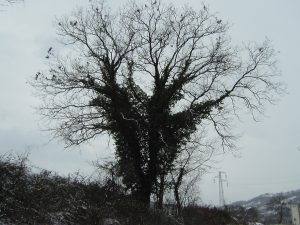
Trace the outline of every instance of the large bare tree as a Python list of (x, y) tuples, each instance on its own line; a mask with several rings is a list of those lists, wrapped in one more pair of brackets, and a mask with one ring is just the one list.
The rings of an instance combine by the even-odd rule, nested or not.
[(129, 2), (122, 10), (110, 10), (104, 3), (93, 2), (89, 8), (77, 10), (73, 14), (58, 21), (58, 33), (62, 41), (66, 46), (65, 51), (58, 56), (50, 47), (47, 57), (51, 70), (37, 73), (32, 83), (44, 101), (40, 108), (41, 112), (49, 122), (49, 128), (55, 136), (63, 139), (68, 146), (79, 145), (105, 133), (113, 137), (115, 146), (115, 152), (120, 174), (124, 183), (140, 201), (148, 204), (155, 185), (160, 177), (168, 175), (193, 134), (196, 134), (199, 127), (206, 127), (211, 133), (210, 124), (220, 138), (223, 148), (232, 147), (232, 135), (229, 128), (231, 116), (241, 113), (240, 109), (246, 109), (254, 115), (263, 112), (263, 105), (272, 101), (280, 91), (280, 84), (276, 83), (274, 76), (278, 75), (275, 65), (274, 52), (268, 41), (258, 44), (251, 43), (242, 47), (236, 47), (231, 44), (228, 35), (228, 25), (207, 10), (206, 5), (198, 12), (189, 7), (178, 9), (171, 5), (165, 5), (158, 1), (147, 1), (146, 5)]

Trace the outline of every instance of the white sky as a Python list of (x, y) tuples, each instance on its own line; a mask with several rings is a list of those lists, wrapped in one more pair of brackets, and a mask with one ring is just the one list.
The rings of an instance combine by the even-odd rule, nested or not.
[[(298, 87), (300, 80), (299, 54), (300, 50), (300, 32), (299, 28), (300, 16), (300, 0), (254, 0), (250, 1), (234, 0), (207, 0), (203, 2), (210, 5), (210, 11), (219, 13), (220, 18), (227, 20), (232, 24), (230, 34), (234, 43), (241, 43), (251, 41), (262, 41), (267, 37), (272, 41), (274, 46), (280, 53), (278, 57), (278, 65), (282, 73), (282, 80), (288, 85), (288, 92), (277, 105), (267, 107), (266, 113), (267, 117), (261, 122), (257, 123), (251, 120), (250, 116), (237, 124), (238, 131), (243, 134), (238, 143), (241, 147), (238, 158), (230, 154), (220, 158), (213, 171), (203, 177), (201, 185), (201, 196), (206, 203), (211, 204), (218, 203), (218, 185), (213, 183), (213, 179), (219, 170), (225, 171), (228, 176), (229, 186), (224, 188), (227, 202), (248, 199), (262, 193), (286, 191), (300, 188), (300, 153), (297, 149), (300, 145), (300, 108), (299, 104), (300, 92)], [(64, 149), (63, 144), (55, 141), (49, 142), (51, 136), (46, 132), (42, 131), (39, 125), (39, 116), (35, 111), (34, 107), (38, 105), (39, 99), (33, 96), (33, 89), (25, 82), (39, 70), (45, 66), (45, 55), (50, 46), (57, 47), (56, 34), (54, 23), (55, 17), (70, 13), (76, 6), (88, 4), (88, 0), (25, 0), (24, 4), (5, 7), (1, 6), (0, 19), (0, 153), (11, 152), (21, 153), (26, 151), (30, 152), (29, 158), (33, 164), (39, 167), (56, 171), (65, 174), (78, 171), (88, 174), (94, 170), (89, 163), (98, 157), (102, 157), (114, 151), (109, 148), (106, 139), (102, 138), (92, 145), (85, 145), (77, 149)], [(200, 1), (194, 0), (172, 1), (175, 5), (188, 3), (196, 9), (201, 7)], [(117, 0), (108, 1), (112, 8), (120, 6), (125, 1)]]

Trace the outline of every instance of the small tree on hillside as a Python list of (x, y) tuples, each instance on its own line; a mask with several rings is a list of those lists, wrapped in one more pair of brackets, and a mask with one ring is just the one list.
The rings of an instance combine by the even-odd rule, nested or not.
[(227, 35), (228, 25), (207, 10), (205, 6), (198, 12), (189, 7), (178, 9), (171, 5), (167, 6), (158, 1), (149, 1), (141, 5), (131, 2), (120, 11), (112, 11), (102, 3), (94, 3), (86, 10), (80, 9), (67, 18), (58, 21), (58, 33), (64, 43), (71, 48), (66, 57), (56, 57), (50, 47), (47, 57), (50, 61), (50, 71), (37, 73), (32, 83), (45, 102), (41, 107), (41, 113), (50, 122), (49, 126), (55, 137), (63, 138), (68, 146), (79, 145), (105, 133), (111, 136), (114, 140), (119, 173), (124, 183), (139, 200), (147, 204), (160, 176), (167, 176), (172, 171), (179, 156), (185, 148), (192, 135), (197, 134), (198, 126), (203, 127), (211, 133), (213, 129), (220, 138), (223, 149), (233, 147), (230, 126), (231, 116), (240, 114), (239, 108), (244, 108), (254, 115), (262, 112), (265, 103), (273, 102), (274, 98), (280, 91), (280, 85), (273, 80), (278, 74), (275, 67), (274, 51), (267, 40), (261, 44), (250, 44), (241, 48), (232, 46)]
[(170, 181), (170, 188), (173, 193), (177, 208), (178, 213), (180, 214), (183, 207), (195, 203), (195, 201), (199, 200), (199, 196), (197, 190), (199, 190), (198, 185), (202, 175), (209, 169), (211, 168), (211, 163), (212, 157), (216, 149), (213, 143), (205, 142), (205, 132), (201, 132), (202, 134), (201, 136), (199, 132), (195, 137), (191, 139), (189, 144), (182, 150), (180, 154), (176, 160), (175, 165), (168, 177)]
[(284, 213), (287, 207), (287, 202), (285, 201), (285, 197), (281, 194), (280, 194), (271, 198), (267, 205), (268, 205), (268, 208), (274, 211), (277, 217), (277, 223), (282, 224), (284, 216)]

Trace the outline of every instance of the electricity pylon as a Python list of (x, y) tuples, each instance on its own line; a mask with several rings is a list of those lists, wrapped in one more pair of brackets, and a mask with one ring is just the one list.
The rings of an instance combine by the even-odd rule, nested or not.
[(223, 182), (227, 183), (227, 187), (228, 185), (227, 176), (225, 172), (221, 171), (219, 171), (218, 177), (217, 175), (214, 179), (214, 182), (216, 178), (218, 179), (219, 187), (219, 200), (220, 206), (225, 206), (225, 200), (224, 193)]

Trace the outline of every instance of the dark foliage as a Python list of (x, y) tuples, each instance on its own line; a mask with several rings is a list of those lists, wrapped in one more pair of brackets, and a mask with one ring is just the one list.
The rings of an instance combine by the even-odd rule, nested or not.
[(22, 157), (4, 156), (0, 158), (0, 224), (7, 224), (26, 225), (30, 224), (43, 225), (102, 225), (105, 218), (110, 218), (117, 219), (121, 225), (195, 225), (206, 225), (225, 224), (231, 221), (229, 214), (226, 211), (214, 208), (191, 206), (183, 209), (183, 216), (179, 218), (174, 215), (165, 213), (167, 211), (147, 207), (143, 204), (135, 201), (130, 195), (126, 194), (125, 190), (114, 182), (108, 179), (105, 183), (88, 180), (78, 175), (66, 177), (61, 177), (54, 173), (44, 170), (39, 173), (33, 173), (31, 167), (26, 164), (26, 158)]
[(193, 206), (189, 206), (183, 209), (183, 211), (184, 225), (220, 225), (235, 224), (235, 222), (232, 218), (229, 212), (226, 210), (213, 207), (205, 207)]
[(35, 223), (40, 224), (51, 224), (51, 221), (56, 220), (62, 209), (67, 208), (67, 199), (70, 195), (74, 195), (78, 188), (76, 182), (69, 177), (65, 178), (44, 170), (37, 174), (33, 174), (30, 167), (26, 163), (26, 157), (15, 157), (10, 155), (1, 157), (0, 164), (0, 221), (7, 223), (20, 224), (31, 224)]

